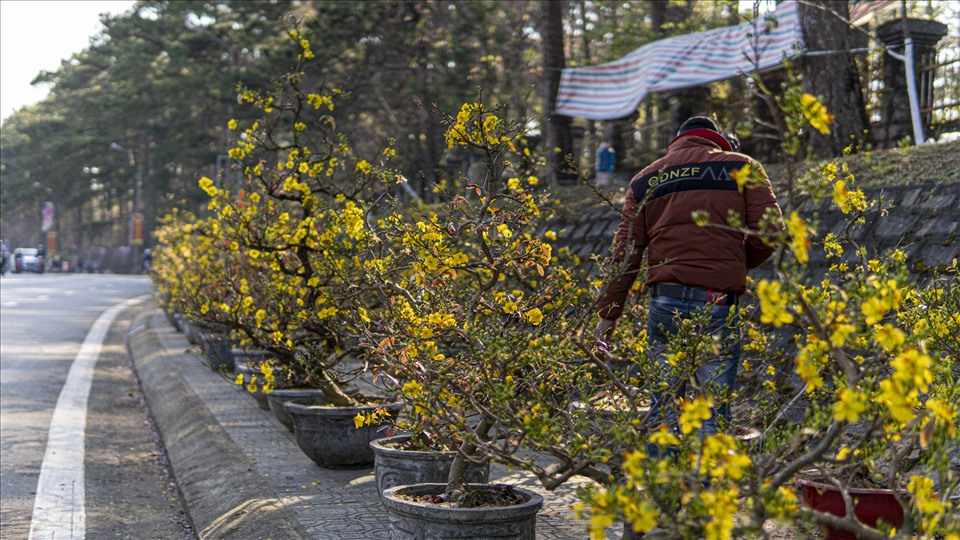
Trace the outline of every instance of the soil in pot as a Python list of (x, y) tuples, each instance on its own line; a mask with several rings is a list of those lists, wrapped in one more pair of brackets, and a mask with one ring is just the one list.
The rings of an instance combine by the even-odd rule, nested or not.
[[(903, 509), (897, 501), (893, 491), (886, 489), (871, 489), (852, 488), (847, 489), (854, 500), (854, 514), (861, 523), (877, 529), (880, 520), (892, 527), (900, 527), (904, 519)], [(846, 516), (846, 509), (842, 495), (835, 486), (801, 479), (798, 482), (804, 503), (811, 508), (841, 517)], [(826, 540), (852, 540), (857, 538), (852, 534), (823, 525)], [(904, 491), (901, 496), (909, 496)]]
[[(437, 483), (393, 487), (384, 491), (382, 502), (390, 514), (390, 540), (425, 540), (439, 538), (458, 538), (513, 539), (534, 540), (536, 536), (536, 514), (543, 505), (543, 498), (537, 493), (512, 486), (494, 485), (469, 485), (464, 497), (479, 506), (468, 508), (457, 507), (441, 499), (447, 484)], [(488, 504), (497, 502), (513, 502), (507, 505), (493, 506)]]
[[(393, 403), (375, 404), (352, 407), (340, 407), (302, 404), (296, 399), (284, 403), (284, 408), (292, 416), (295, 438), (302, 451), (318, 465), (325, 468), (354, 468), (371, 466), (375, 460), (373, 451), (370, 446), (370, 442), (380, 437), (380, 430), (388, 425), (399, 413), (403, 403)], [(360, 415), (367, 415), (382, 407), (389, 413), (378, 422), (368, 425), (357, 426), (355, 419)], [(375, 401), (360, 399), (361, 402), (375, 403)]]
[[(410, 444), (412, 436), (408, 434), (373, 440), (370, 444), (375, 456), (375, 476), (379, 494), (386, 489), (400, 485), (427, 483), (446, 483), (451, 466), (456, 454), (455, 450), (433, 450), (421, 449), (418, 445)], [(482, 465), (469, 464), (466, 471), (466, 482), (471, 483), (486, 483), (489, 478), (489, 464)]]

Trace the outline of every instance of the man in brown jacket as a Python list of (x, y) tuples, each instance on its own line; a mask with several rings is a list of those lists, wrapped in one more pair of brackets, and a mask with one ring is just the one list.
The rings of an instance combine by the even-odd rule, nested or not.
[[(623, 310), (624, 303), (642, 265), (643, 253), (647, 251), (648, 269), (644, 285), (652, 291), (647, 325), (649, 358), (666, 374), (671, 368), (666, 357), (668, 336), (677, 333), (677, 323), (708, 311), (708, 325), (700, 331), (714, 336), (725, 347), (695, 368), (694, 379), (698, 394), (717, 393), (723, 403), (714, 407), (700, 432), (706, 434), (717, 432), (717, 418), (729, 416), (724, 397), (733, 390), (741, 349), (737, 302), (744, 290), (747, 271), (762, 264), (774, 251), (762, 238), (759, 229), (773, 217), (773, 233), (782, 214), (762, 166), (748, 155), (734, 152), (714, 121), (701, 115), (684, 121), (665, 156), (646, 167), (633, 178), (628, 189), (609, 264), (623, 271), (609, 286), (598, 305), (599, 322), (594, 333), (598, 341), (607, 338)], [(652, 419), (659, 424), (675, 424), (677, 415), (668, 398), (683, 392), (682, 382), (666, 377), (672, 388), (667, 396), (654, 386)], [(729, 225), (732, 212), (751, 235)], [(706, 226), (694, 222), (693, 213), (708, 217)], [(743, 182), (748, 170), (752, 173), (751, 182)]]

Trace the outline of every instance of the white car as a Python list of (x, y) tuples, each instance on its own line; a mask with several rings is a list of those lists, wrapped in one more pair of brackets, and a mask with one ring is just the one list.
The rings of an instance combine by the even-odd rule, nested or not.
[(14, 265), (13, 269), (14, 273), (19, 273), (25, 271), (30, 271), (40, 273), (44, 273), (44, 260), (38, 249), (34, 248), (17, 248), (14, 252)]

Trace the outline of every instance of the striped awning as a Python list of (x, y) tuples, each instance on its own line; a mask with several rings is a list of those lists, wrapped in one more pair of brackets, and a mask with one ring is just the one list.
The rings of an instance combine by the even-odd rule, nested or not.
[(622, 118), (633, 113), (643, 98), (650, 93), (691, 87), (729, 78), (756, 69), (765, 69), (779, 64), (784, 58), (799, 55), (803, 44), (797, 1), (789, 0), (780, 4), (770, 17), (762, 16), (748, 23), (664, 39), (642, 46), (621, 59), (602, 65), (563, 69), (554, 114), (600, 120)]

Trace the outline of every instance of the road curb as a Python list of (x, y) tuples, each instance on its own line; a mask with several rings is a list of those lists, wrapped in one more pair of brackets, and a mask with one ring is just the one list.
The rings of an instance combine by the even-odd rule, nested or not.
[(276, 494), (252, 470), (247, 457), (224, 430), (184, 378), (183, 367), (196, 365), (198, 360), (185, 341), (182, 348), (175, 350), (165, 348), (157, 333), (169, 329), (169, 324), (160, 310), (151, 301), (135, 317), (128, 338), (128, 348), (149, 409), (156, 423), (188, 512), (199, 537), (205, 540), (235, 539), (246, 540), (275, 538), (294, 539), (309, 538), (308, 533), (289, 510), (281, 504)]

